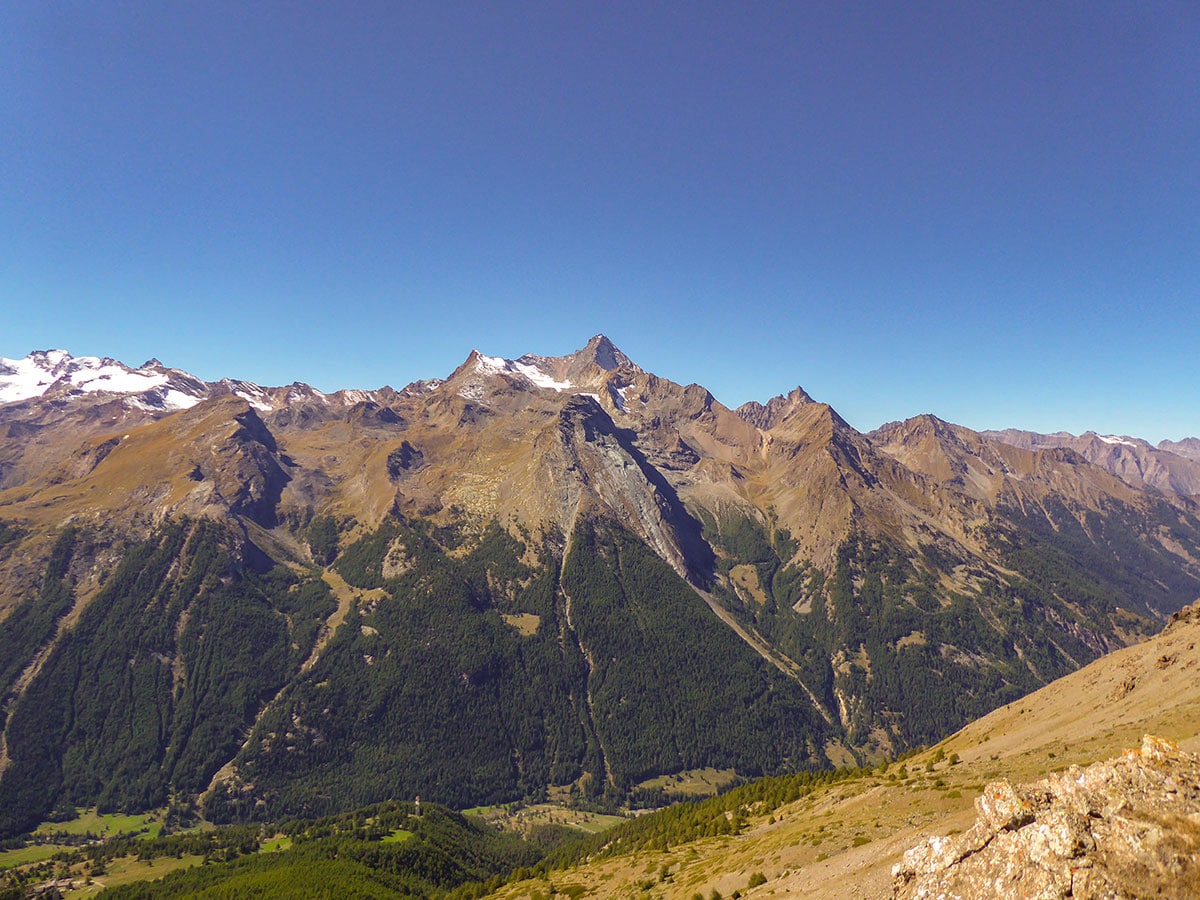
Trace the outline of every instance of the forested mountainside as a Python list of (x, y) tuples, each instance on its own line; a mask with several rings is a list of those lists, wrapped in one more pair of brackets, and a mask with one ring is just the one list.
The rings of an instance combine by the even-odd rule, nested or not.
[(139, 810), (171, 801), (200, 804), (218, 822), (322, 815), (385, 799), (418, 796), (459, 807), (559, 791), (591, 801), (627, 799), (654, 777), (709, 765), (749, 776), (865, 762), (938, 740), (971, 719), (1158, 628), (1168, 614), (1200, 596), (1200, 507), (1186, 495), (1125, 480), (1068, 448), (1024, 449), (924, 415), (864, 436), (802, 391), (732, 411), (698, 385), (682, 386), (644, 371), (600, 335), (574, 355), (501, 360), (474, 352), (449, 378), (392, 389), (326, 395), (300, 384), (273, 390), (231, 380), (210, 385), (154, 361), (139, 369), (45, 353), (0, 369), (0, 524), (0, 834), (16, 834), (52, 812), (80, 805)]

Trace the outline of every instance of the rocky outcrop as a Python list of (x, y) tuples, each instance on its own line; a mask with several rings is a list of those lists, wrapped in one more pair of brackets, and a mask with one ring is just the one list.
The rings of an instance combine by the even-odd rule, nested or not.
[(1200, 896), (1200, 756), (1182, 752), (1172, 741), (1147, 735), (1139, 749), (1127, 751), (1120, 757), (1082, 769), (1075, 767), (1028, 786), (1015, 787), (1008, 781), (991, 782), (976, 801), (978, 816), (974, 826), (960, 835), (933, 838), (909, 851), (894, 869), (893, 900), (974, 900), (978, 898), (1058, 898), (1120, 900), (1131, 898), (1194, 898)]
[(1172, 615), (1162, 632), (1164, 635), (1172, 632), (1179, 628), (1195, 623), (1200, 622), (1200, 599), (1195, 602), (1184, 607)]

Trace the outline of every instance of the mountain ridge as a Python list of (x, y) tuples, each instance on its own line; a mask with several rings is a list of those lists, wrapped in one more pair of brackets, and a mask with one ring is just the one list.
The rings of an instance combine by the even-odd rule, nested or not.
[[(414, 381), (398, 391), (386, 385), (377, 389), (343, 388), (328, 394), (300, 381), (273, 388), (226, 376), (208, 383), (181, 369), (167, 366), (155, 357), (135, 368), (109, 357), (75, 357), (63, 349), (35, 350), (22, 359), (0, 358), (0, 405), (51, 395), (94, 393), (127, 394), (150, 411), (175, 411), (207, 397), (228, 392), (244, 398), (262, 412), (304, 399), (323, 398), (355, 403), (432, 390), (484, 361), (491, 371), (529, 378), (528, 371), (535, 371), (542, 387), (552, 387), (556, 380), (562, 390), (593, 386), (598, 379), (579, 377), (588, 367), (607, 373), (617, 369), (646, 374), (605, 335), (597, 333), (579, 351), (555, 358), (528, 353), (513, 360), (491, 357), (475, 349), (448, 377)], [(976, 432), (985, 437), (1025, 449), (1102, 445), (1130, 447), (1200, 462), (1200, 437), (1187, 437), (1178, 441), (1162, 440), (1156, 446), (1142, 438), (1100, 434), (1091, 430), (1078, 436), (1065, 431), (1046, 434), (1014, 428)], [(751, 399), (733, 411), (762, 430), (770, 430), (798, 406), (816, 402), (801, 386), (762, 403)], [(885, 432), (906, 419), (883, 424), (868, 434)], [(569, 378), (573, 374), (583, 382), (578, 385)]]
[[(335, 811), (340, 803), (373, 801), (362, 788), (467, 804), (559, 790), (614, 803), (647, 778), (716, 763), (746, 774), (871, 761), (934, 741), (973, 718), (1148, 633), (1200, 592), (1200, 507), (1189, 497), (1127, 482), (1069, 447), (1019, 448), (927, 415), (863, 434), (803, 390), (731, 411), (702, 386), (678, 384), (640, 368), (600, 334), (569, 356), (503, 359), (473, 350), (448, 377), (370, 392), (186, 381), (150, 360), (140, 373), (94, 357), (72, 368), (66, 354), (45, 355), (44, 378), (6, 361), (0, 375), (42, 392), (0, 405), (0, 610), (12, 671), (0, 688), (8, 768), (0, 780), (0, 800), (26, 810), (49, 771), (45, 800), (137, 806), (181, 783), (224, 819)], [(129, 715), (148, 728), (137, 762), (113, 760), (70, 720), (105, 694), (52, 686), (80, 666), (97, 671), (100, 685), (143, 684)], [(256, 669), (231, 622), (248, 615), (271, 665)], [(145, 400), (191, 384), (195, 401), (170, 411)], [(218, 727), (194, 735), (187, 722), (203, 696)], [(233, 668), (211, 665), (202, 634), (220, 638)], [(119, 609), (144, 643), (129, 647), (112, 618)], [(736, 676), (726, 685), (694, 661), (711, 657)], [(710, 740), (687, 724), (722, 709)], [(391, 699), (402, 683), (423, 686), (404, 706)], [(661, 670), (664, 659), (685, 676), (675, 682)]]
[(984, 437), (1027, 449), (1065, 448), (1073, 450), (1089, 461), (1101, 466), (1134, 486), (1150, 488), (1183, 496), (1200, 496), (1200, 440), (1187, 438), (1180, 442), (1162, 441), (1156, 446), (1143, 439), (1126, 436), (1104, 435), (1089, 431), (1077, 436), (1066, 432), (1042, 434), (1014, 429), (980, 432)]

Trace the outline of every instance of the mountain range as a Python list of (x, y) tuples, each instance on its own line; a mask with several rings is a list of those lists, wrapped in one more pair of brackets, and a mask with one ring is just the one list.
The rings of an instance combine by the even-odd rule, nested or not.
[(0, 364), (0, 834), (16, 833), (58, 810), (81, 805), (126, 809), (195, 802), (216, 822), (316, 815), (413, 794), (459, 806), (556, 793), (594, 802), (650, 797), (652, 778), (712, 766), (746, 776), (874, 761), (936, 740), (989, 711), (1148, 634), (1200, 592), (1200, 441), (1157, 446), (1131, 438), (972, 431), (926, 414), (864, 434), (802, 390), (731, 411), (699, 385), (680, 385), (643, 370), (601, 335), (570, 356), (501, 359), (474, 352), (450, 375), (395, 390), (320, 392), (302, 383), (273, 389), (228, 379), (210, 384), (152, 359), (139, 368), (50, 350)]

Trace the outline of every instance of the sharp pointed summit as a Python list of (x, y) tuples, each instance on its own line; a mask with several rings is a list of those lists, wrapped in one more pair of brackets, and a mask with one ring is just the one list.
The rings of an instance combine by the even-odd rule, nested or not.
[(620, 350), (616, 347), (608, 337), (603, 334), (597, 334), (589, 340), (585, 348), (577, 353), (577, 357), (590, 357), (595, 364), (604, 369), (610, 371), (623, 366), (632, 365), (631, 360)]
[[(301, 383), (269, 388), (231, 379), (209, 384), (152, 359), (135, 370), (112, 360), (50, 351), (0, 363), (0, 639), (0, 758), (0, 839), (26, 832), (62, 804), (143, 804), (178, 788), (215, 822), (325, 812), (416, 793), (460, 806), (505, 801), (573, 785), (593, 799), (710, 765), (748, 773), (864, 762), (937, 741), (965, 721), (1136, 638), (1200, 594), (1200, 504), (1180, 493), (1190, 461), (1158, 450), (1165, 487), (1144, 490), (1155, 470), (1130, 458), (1151, 449), (1132, 439), (1083, 435), (1084, 448), (1023, 450), (927, 415), (862, 434), (802, 389), (732, 411), (699, 384), (682, 385), (640, 368), (602, 333), (568, 355), (503, 358), (474, 350), (448, 378), (396, 390), (321, 392)], [(119, 737), (145, 721), (168, 723), (132, 750)], [(214, 674), (206, 662), (215, 655), (242, 662)], [(159, 693), (130, 699), (125, 685), (146, 683)]]
[(798, 386), (786, 395), (780, 395), (771, 399), (765, 404), (754, 401), (748, 401), (737, 408), (734, 413), (762, 430), (769, 430), (786, 418), (798, 408), (816, 402), (802, 387)]
[(575, 353), (561, 359), (561, 363), (565, 363), (565, 374), (567, 378), (587, 385), (592, 389), (601, 388), (611, 380), (613, 374), (622, 372), (631, 375), (642, 371), (603, 334), (598, 334), (589, 340), (585, 346)]

